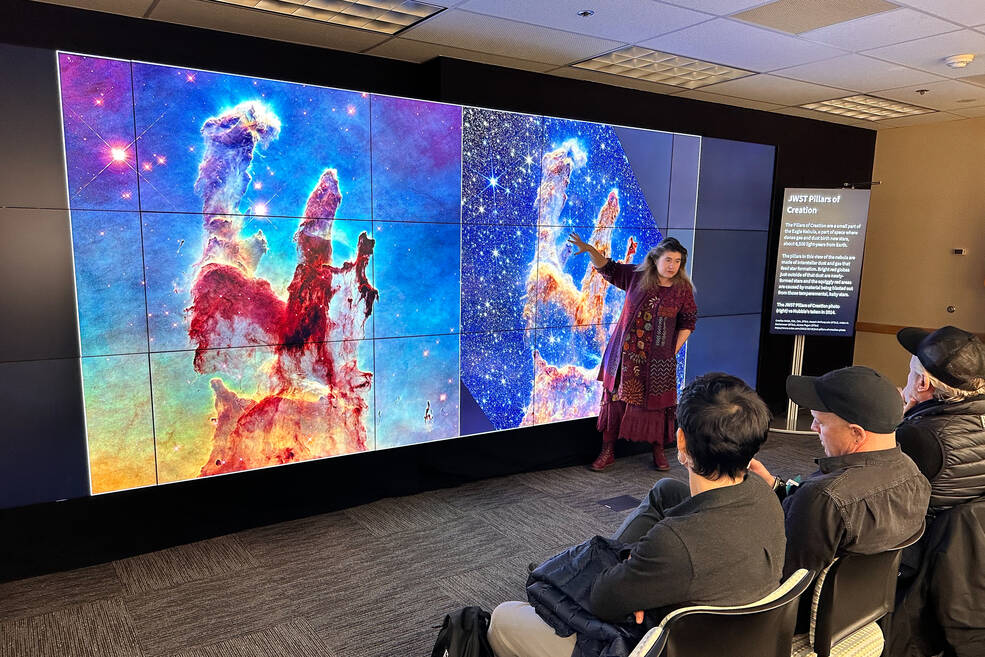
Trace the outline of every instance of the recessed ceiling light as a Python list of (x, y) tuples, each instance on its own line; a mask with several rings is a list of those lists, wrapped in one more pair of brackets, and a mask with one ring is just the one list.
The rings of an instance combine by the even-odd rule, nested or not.
[(912, 116), (936, 112), (935, 110), (867, 95), (856, 95), (843, 98), (829, 100), (801, 105), (802, 108), (849, 117), (873, 121)]
[(635, 46), (631, 46), (571, 65), (575, 67), (620, 76), (690, 89), (694, 89), (725, 81), (753, 75), (753, 72)]
[(589, 17), (595, 14), (594, 10), (589, 9), (585, 9), (578, 12), (578, 16), (585, 18)]
[(965, 68), (974, 61), (976, 55), (969, 53), (965, 54), (958, 54), (947, 57), (943, 60), (948, 67), (953, 68)]
[(446, 7), (410, 0), (210, 0), (219, 3), (246, 7), (264, 11), (391, 35), (396, 34), (444, 10)]

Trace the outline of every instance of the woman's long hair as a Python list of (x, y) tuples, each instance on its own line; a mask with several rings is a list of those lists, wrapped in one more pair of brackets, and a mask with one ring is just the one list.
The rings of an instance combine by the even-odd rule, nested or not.
[(635, 268), (643, 274), (640, 281), (641, 285), (647, 290), (659, 286), (658, 261), (663, 254), (669, 252), (676, 252), (681, 254), (681, 264), (676, 274), (671, 280), (673, 285), (685, 284), (690, 286), (691, 290), (695, 292), (695, 287), (686, 271), (688, 251), (676, 238), (668, 237), (663, 240), (648, 252), (643, 262)]

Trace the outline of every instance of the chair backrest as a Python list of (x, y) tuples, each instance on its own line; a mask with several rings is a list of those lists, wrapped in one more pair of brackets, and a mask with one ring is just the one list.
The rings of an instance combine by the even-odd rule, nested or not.
[(820, 657), (829, 657), (832, 647), (844, 638), (893, 610), (898, 572), (902, 549), (918, 540), (919, 534), (904, 545), (892, 550), (871, 555), (849, 554), (837, 558), (818, 575), (812, 598), (810, 639), (814, 652)]
[(667, 615), (659, 626), (650, 630), (629, 657), (720, 657), (725, 654), (735, 657), (789, 657), (796, 618), (797, 600), (809, 587), (815, 572), (802, 569), (792, 574), (778, 589), (761, 600), (746, 605), (731, 607), (697, 606), (681, 608)]

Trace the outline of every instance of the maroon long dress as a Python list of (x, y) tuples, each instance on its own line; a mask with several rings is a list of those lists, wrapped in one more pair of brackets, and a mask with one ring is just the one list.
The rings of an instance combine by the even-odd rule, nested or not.
[(640, 283), (643, 274), (635, 271), (636, 266), (610, 261), (598, 271), (612, 284), (627, 292), (621, 315), (604, 353), (599, 375), (604, 388), (597, 428), (604, 434), (630, 440), (667, 445), (674, 441), (677, 392), (675, 347), (680, 330), (695, 330), (697, 310), (691, 286), (682, 282), (670, 286), (645, 289)]

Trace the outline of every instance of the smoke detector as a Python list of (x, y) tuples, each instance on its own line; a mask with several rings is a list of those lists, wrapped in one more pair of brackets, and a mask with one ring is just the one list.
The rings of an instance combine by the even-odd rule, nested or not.
[(943, 60), (946, 65), (952, 68), (966, 68), (975, 58), (975, 54), (958, 54), (947, 57)]

